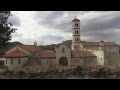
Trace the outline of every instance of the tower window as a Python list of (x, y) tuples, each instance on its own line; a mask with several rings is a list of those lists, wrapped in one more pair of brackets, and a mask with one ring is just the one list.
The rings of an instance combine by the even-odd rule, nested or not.
[(78, 31), (75, 31), (76, 34), (78, 34)]
[(63, 47), (62, 49), (62, 53), (65, 53), (65, 49)]
[(80, 39), (76, 38), (75, 40), (78, 41)]
[(75, 26), (78, 26), (78, 24), (75, 24)]

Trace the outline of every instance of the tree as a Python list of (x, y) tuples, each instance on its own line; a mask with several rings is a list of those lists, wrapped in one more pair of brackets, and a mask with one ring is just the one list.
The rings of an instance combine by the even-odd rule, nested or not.
[(9, 42), (12, 38), (12, 33), (14, 33), (16, 29), (11, 27), (13, 26), (12, 23), (8, 22), (8, 18), (12, 15), (10, 11), (0, 11), (0, 49), (2, 49), (6, 48), (6, 47), (9, 43)]

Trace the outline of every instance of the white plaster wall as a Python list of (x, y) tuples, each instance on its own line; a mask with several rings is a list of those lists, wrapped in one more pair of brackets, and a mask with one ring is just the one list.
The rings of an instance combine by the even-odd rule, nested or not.
[(104, 51), (100, 50), (88, 50), (90, 51), (95, 55), (97, 56), (97, 65), (101, 65), (104, 66)]
[[(19, 59), (19, 58), (6, 58), (7, 60), (7, 65), (6, 63), (6, 59), (5, 61), (5, 65), (10, 69), (16, 69), (17, 67), (21, 67), (27, 62), (28, 58), (29, 57), (23, 57), (25, 58), (20, 58), (20, 60), (20, 65), (18, 61)], [(11, 59), (13, 59), (13, 64), (11, 64)]]

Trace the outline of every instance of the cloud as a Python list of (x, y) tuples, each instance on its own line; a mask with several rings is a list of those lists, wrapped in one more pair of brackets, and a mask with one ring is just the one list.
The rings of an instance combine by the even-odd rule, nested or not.
[[(38, 20), (38, 24), (40, 24), (46, 27), (58, 30), (65, 32), (71, 32), (71, 23), (72, 19), (70, 18), (73, 18), (77, 15), (83, 15), (89, 12), (90, 11), (84, 11), (86, 12), (81, 11), (83, 12), (73, 11), (52, 11), (50, 12), (36, 12), (35, 20), (36, 18)], [(42, 15), (40, 14), (42, 13)]]
[(21, 21), (19, 17), (15, 15), (13, 15), (9, 17), (8, 22), (10, 22), (14, 25), (12, 26), (21, 26)]
[[(118, 33), (118, 31), (119, 31), (120, 31), (120, 12), (109, 12), (105, 13), (102, 13), (100, 16), (96, 17), (93, 18), (84, 22), (83, 20), (83, 23), (81, 25), (81, 34), (82, 32), (83, 36), (87, 36), (94, 40), (103, 40), (101, 39), (106, 40), (113, 40), (113, 38), (112, 36), (119, 36)], [(116, 37), (113, 37), (116, 38), (116, 42), (117, 41), (118, 41)], [(118, 30), (117, 32), (116, 30), (117, 30)]]
[(15, 37), (22, 37), (23, 35), (23, 33), (20, 33), (16, 32), (12, 35)]
[[(120, 34), (119, 36), (120, 30), (120, 11), (43, 11), (25, 12), (27, 11), (21, 12), (17, 12), (17, 10), (11, 18), (11, 22), (12, 22), (14, 26), (19, 26), (18, 28), (20, 29), (19, 34), (16, 34), (15, 37), (16, 38), (21, 36), (22, 38), (23, 39), (19, 38), (17, 39), (19, 40), (29, 44), (34, 42), (34, 41), (37, 37), (37, 40), (44, 41), (44, 44), (50, 44), (63, 42), (61, 41), (66, 38), (66, 40), (69, 39), (70, 41), (72, 34), (72, 22), (71, 22), (74, 17), (77, 16), (77, 18), (81, 20), (80, 23), (81, 28), (80, 29), (81, 38), (84, 38), (88, 40), (98, 41), (103, 40), (105, 41), (120, 42)], [(31, 34), (30, 36), (31, 33), (35, 33), (37, 34), (34, 38)], [(20, 34), (21, 33), (22, 31), (22, 34)], [(30, 17), (32, 18), (29, 18)]]
[(44, 45), (55, 44), (60, 43), (65, 39), (61, 36), (56, 36), (50, 35), (47, 35), (39, 37), (39, 41), (40, 39), (42, 43), (43, 42)]

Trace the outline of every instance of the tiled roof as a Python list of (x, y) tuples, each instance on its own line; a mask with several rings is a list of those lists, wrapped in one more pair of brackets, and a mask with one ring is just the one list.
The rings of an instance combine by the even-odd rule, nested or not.
[(21, 51), (15, 50), (17, 51), (14, 51), (5, 55), (4, 56), (4, 57), (15, 58), (20, 57), (24, 57), (29, 56), (27, 54)]
[(42, 52), (42, 56), (40, 57), (45, 58), (55, 58), (56, 57), (56, 53), (54, 51), (50, 50), (45, 50)]
[[(82, 45), (85, 47), (99, 47), (100, 46), (100, 42), (89, 42), (81, 41)], [(116, 43), (112, 42), (102, 42), (104, 46), (118, 46)]]
[(104, 46), (118, 46), (116, 43), (112, 42), (104, 42), (104, 44), (103, 42)]
[(95, 55), (88, 51), (72, 51), (72, 58), (82, 58), (87, 57), (85, 58), (93, 57), (97, 57)]
[(37, 51), (37, 50), (41, 50), (40, 47), (32, 45), (20, 45), (20, 47), (26, 50), (31, 53)]
[(100, 46), (100, 43), (98, 42), (83, 42), (85, 41), (81, 42), (84, 47), (93, 46)]

